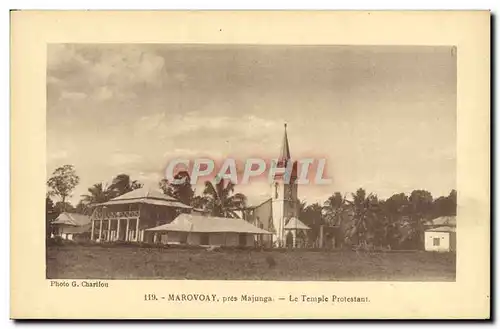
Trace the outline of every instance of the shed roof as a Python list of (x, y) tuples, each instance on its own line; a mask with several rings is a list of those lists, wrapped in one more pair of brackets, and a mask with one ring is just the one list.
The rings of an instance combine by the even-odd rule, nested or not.
[(54, 225), (59, 225), (80, 226), (84, 226), (90, 224), (91, 221), (89, 216), (81, 214), (75, 213), (62, 212), (52, 223)]
[(292, 217), (285, 226), (284, 228), (287, 229), (302, 229), (309, 230), (310, 228), (298, 219), (296, 217)]
[(456, 227), (450, 226), (439, 226), (441, 227), (430, 228), (432, 229), (427, 229), (426, 232), (456, 232)]
[(426, 225), (435, 226), (456, 226), (456, 216), (442, 216), (431, 220), (426, 223)]
[(164, 194), (164, 193), (159, 190), (147, 188), (143, 187), (132, 191), (112, 199), (104, 203), (97, 204), (99, 205), (111, 205), (122, 204), (139, 203), (148, 204), (171, 207), (183, 208), (187, 209), (191, 209), (191, 207), (179, 201), (175, 198)]
[(273, 234), (249, 223), (242, 219), (236, 218), (228, 218), (207, 216), (203, 216), (196, 214), (181, 214), (176, 218), (171, 223), (148, 229), (146, 231), (164, 231), (191, 232), (210, 233), (221, 232), (242, 233), (265, 234)]

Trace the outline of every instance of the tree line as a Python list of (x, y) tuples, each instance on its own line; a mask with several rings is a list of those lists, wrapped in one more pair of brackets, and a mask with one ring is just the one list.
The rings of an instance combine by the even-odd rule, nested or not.
[(396, 249), (423, 249), (423, 235), (426, 223), (430, 220), (443, 216), (456, 216), (457, 204), (457, 191), (452, 189), (448, 195), (434, 199), (431, 193), (425, 190), (414, 190), (408, 195), (404, 193), (395, 194), (385, 200), (360, 188), (355, 193), (351, 193), (349, 199), (338, 192), (330, 196), (323, 204), (315, 203), (307, 205), (302, 201), (299, 207), (299, 219), (311, 228), (309, 236), (313, 241), (317, 241), (321, 225), (328, 227), (335, 227), (336, 241), (337, 246), (366, 246)]
[[(54, 170), (47, 182), (48, 190), (46, 197), (46, 220), (47, 234), (50, 235), (50, 224), (61, 212), (72, 212), (90, 215), (93, 205), (106, 202), (121, 195), (142, 187), (142, 183), (132, 179), (126, 174), (120, 174), (113, 178), (110, 184), (100, 182), (93, 185), (87, 189), (87, 193), (82, 195), (76, 206), (66, 201), (80, 181), (73, 165), (64, 165)], [(246, 208), (246, 198), (243, 194), (234, 192), (235, 184), (221, 180), (215, 183), (207, 181), (201, 194), (195, 196), (195, 191), (190, 183), (189, 173), (185, 172), (180, 172), (173, 177), (177, 179), (185, 179), (183, 184), (173, 184), (163, 178), (158, 184), (159, 189), (165, 194), (175, 198), (184, 203), (213, 216), (233, 218), (239, 217), (237, 211)], [(56, 197), (58, 201), (54, 203), (52, 197)]]
[[(334, 233), (337, 246), (377, 246), (394, 249), (419, 249), (423, 247), (423, 240), (424, 225), (428, 220), (442, 216), (455, 216), (457, 206), (456, 191), (452, 190), (448, 195), (434, 199), (430, 192), (423, 190), (414, 190), (408, 195), (404, 193), (395, 194), (385, 200), (361, 188), (348, 196), (335, 192), (322, 203), (307, 204), (302, 200), (298, 205), (298, 218), (312, 229), (308, 231), (308, 240), (318, 242), (321, 227), (328, 229), (335, 228)], [(87, 189), (88, 193), (82, 195), (76, 207), (65, 201), (80, 182), (73, 165), (65, 165), (55, 170), (47, 182), (49, 190), (46, 197), (47, 222), (51, 221), (61, 212), (76, 212), (90, 215), (89, 210), (93, 204), (102, 203), (141, 187), (142, 183), (131, 179), (129, 175), (121, 174), (112, 179), (110, 184), (97, 183)], [(221, 180), (214, 182), (207, 181), (202, 192), (198, 196), (190, 181), (188, 172), (179, 172), (174, 178), (183, 180), (183, 184), (174, 184), (163, 178), (157, 185), (164, 193), (211, 216), (237, 218), (247, 208), (247, 199), (245, 195), (235, 192), (235, 185), (229, 181)], [(54, 204), (51, 197), (56, 197), (60, 200)]]

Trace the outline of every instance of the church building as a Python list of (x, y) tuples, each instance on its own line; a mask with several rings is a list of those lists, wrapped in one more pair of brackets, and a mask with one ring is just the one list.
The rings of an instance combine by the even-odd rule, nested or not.
[(279, 156), (275, 164), (275, 172), (273, 180), (270, 185), (270, 194), (265, 200), (253, 206), (248, 207), (245, 214), (246, 220), (260, 228), (273, 233), (271, 236), (260, 236), (258, 243), (266, 247), (305, 247), (307, 240), (307, 232), (310, 228), (299, 220), (299, 210), (300, 202), (298, 198), (297, 169), (297, 162), (292, 161), (286, 128), (286, 123), (283, 139)]

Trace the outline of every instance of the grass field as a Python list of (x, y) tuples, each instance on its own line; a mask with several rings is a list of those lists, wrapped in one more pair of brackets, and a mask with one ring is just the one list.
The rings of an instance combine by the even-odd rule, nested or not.
[(261, 280), (314, 281), (323, 280), (338, 281), (454, 281), (456, 265), (455, 254), (451, 253), (409, 252), (373, 253), (359, 253), (348, 251), (310, 251), (300, 250), (284, 251), (232, 250), (210, 251), (199, 249), (181, 249), (177, 248), (165, 249), (124, 246), (117, 247), (71, 245), (47, 247), (47, 279), (140, 279)]

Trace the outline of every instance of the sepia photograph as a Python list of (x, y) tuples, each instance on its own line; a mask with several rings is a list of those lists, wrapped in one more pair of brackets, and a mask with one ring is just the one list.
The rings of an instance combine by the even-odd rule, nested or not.
[(491, 291), (490, 280), (490, 12), (484, 11), (17, 11), (11, 13), (11, 126), (10, 317), (17, 319), (483, 319), (490, 318)]
[(47, 48), (47, 124), (46, 267), (48, 279), (139, 279), (336, 281), (455, 281), (457, 192), (456, 187), (456, 47), (443, 46), (346, 46), (135, 44), (49, 44)]

